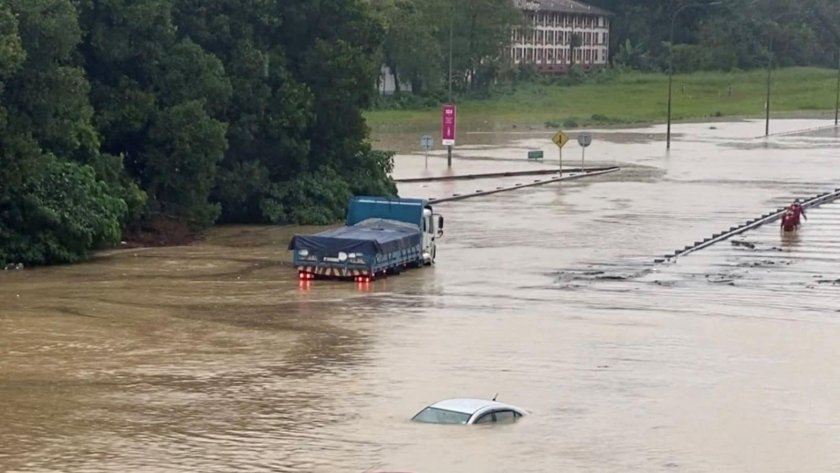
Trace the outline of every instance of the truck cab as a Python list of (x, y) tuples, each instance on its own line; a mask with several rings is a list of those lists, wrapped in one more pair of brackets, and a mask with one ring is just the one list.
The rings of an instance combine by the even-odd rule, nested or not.
[(423, 210), (423, 222), (422, 226), (423, 236), (423, 264), (428, 265), (433, 264), (436, 256), (436, 239), (443, 236), (443, 227), (444, 221), (443, 216), (434, 213), (433, 209), (430, 205), (426, 205)]

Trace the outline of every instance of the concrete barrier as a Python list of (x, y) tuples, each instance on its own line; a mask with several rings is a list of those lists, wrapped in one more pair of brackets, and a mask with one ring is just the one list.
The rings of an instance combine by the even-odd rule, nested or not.
[(475, 197), (490, 195), (498, 193), (511, 191), (524, 188), (537, 186), (569, 180), (575, 180), (589, 177), (593, 177), (620, 171), (620, 167), (612, 167), (598, 170), (585, 172), (573, 175), (564, 175), (560, 177), (554, 178), (526, 184), (517, 183), (513, 186), (507, 187), (497, 188), (493, 190), (481, 191), (476, 191), (475, 193), (462, 195), (460, 194), (454, 194), (450, 197), (438, 198), (429, 198), (430, 202), (437, 204), (445, 202), (459, 201)]
[[(546, 169), (523, 171), (516, 171), (472, 174), (448, 176), (424, 177), (395, 179), (395, 183), (414, 183), (461, 180), (469, 180), (491, 178), (514, 177), (557, 174), (558, 170), (556, 169)], [(590, 174), (596, 172), (617, 169), (619, 168), (612, 165), (608, 167), (576, 168), (563, 168), (563, 174), (579, 173)]]
[[(711, 238), (706, 238), (702, 241), (695, 241), (693, 245), (689, 245), (680, 250), (675, 251), (673, 256), (666, 255), (665, 262), (675, 259), (679, 256), (684, 256), (730, 238), (737, 235), (779, 219), (783, 215), (787, 208), (785, 207), (778, 207), (775, 211), (764, 214), (760, 217), (749, 220), (744, 224), (730, 227), (728, 231), (721, 232), (713, 234)], [(831, 202), (840, 199), (840, 187), (831, 192), (822, 193), (804, 200), (802, 204), (803, 208), (815, 207), (827, 202)], [(661, 262), (658, 257), (653, 263)]]

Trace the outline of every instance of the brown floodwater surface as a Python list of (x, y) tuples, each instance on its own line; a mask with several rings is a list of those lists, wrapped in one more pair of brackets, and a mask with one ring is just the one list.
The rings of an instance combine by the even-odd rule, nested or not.
[[(622, 172), (587, 180), (571, 181), (436, 206), (447, 220), (435, 267), (412, 271), (366, 286), (335, 282), (299, 283), (285, 248), (292, 234), (317, 228), (222, 227), (211, 231), (206, 239), (191, 246), (107, 251), (85, 264), (0, 273), (0, 471), (19, 472), (269, 472), (403, 471), (420, 473), (471, 472), (836, 472), (840, 466), (840, 203), (808, 210), (808, 219), (795, 235), (784, 235), (774, 223), (662, 266), (652, 260), (801, 197), (840, 188), (840, 138), (833, 128), (794, 134), (823, 124), (812, 120), (777, 120), (772, 126), (780, 135), (761, 140), (762, 121), (677, 125), (670, 154), (665, 152), (662, 127), (593, 131), (595, 140), (586, 152), (586, 164), (620, 164)], [(549, 131), (465, 135), (449, 171), (440, 149), (426, 158), (409, 144), (396, 160), (395, 177), (553, 168), (559, 164)], [(450, 397), (494, 397), (531, 411), (515, 425), (461, 427), (415, 424), (408, 419), (429, 402)], [(523, 178), (401, 184), (403, 196), (438, 197), (515, 183)], [(564, 149), (564, 166), (578, 166), (581, 151), (573, 141)], [(381, 142), (420, 144), (418, 135), (381, 136)], [(528, 149), (546, 150), (542, 164), (525, 160)]]

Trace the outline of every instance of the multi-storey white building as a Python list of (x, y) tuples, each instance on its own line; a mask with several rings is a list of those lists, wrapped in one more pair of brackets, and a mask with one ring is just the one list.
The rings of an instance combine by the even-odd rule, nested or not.
[[(575, 64), (585, 69), (605, 66), (608, 62), (609, 50), (610, 12), (573, 0), (514, 0), (518, 8), (522, 9), (525, 19), (525, 28), (514, 30), (510, 52), (510, 58), (514, 64), (532, 64), (537, 71), (545, 73), (563, 73)], [(580, 45), (573, 48), (572, 37), (579, 34)]]

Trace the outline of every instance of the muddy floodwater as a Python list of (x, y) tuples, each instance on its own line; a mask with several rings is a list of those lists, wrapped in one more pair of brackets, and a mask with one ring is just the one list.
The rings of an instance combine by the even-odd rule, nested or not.
[[(205, 240), (190, 246), (105, 252), (87, 264), (0, 273), (0, 471), (9, 472), (286, 472), (690, 472), (837, 472), (840, 464), (840, 203), (809, 209), (805, 223), (795, 235), (782, 235), (774, 223), (664, 265), (654, 259), (792, 201), (840, 187), (840, 133), (818, 120), (778, 120), (768, 140), (761, 121), (677, 125), (671, 151), (665, 152), (664, 127), (596, 131), (584, 163), (621, 165), (619, 173), (438, 205), (447, 222), (435, 267), (410, 272), (366, 286), (333, 282), (299, 283), (285, 248), (292, 233), (314, 228), (231, 227), (212, 230)], [(439, 148), (426, 157), (418, 151), (419, 135), (388, 135), (379, 142), (402, 150), (394, 173), (397, 178), (558, 167), (550, 130), (466, 135), (456, 150), (452, 170)], [(498, 397), (531, 412), (515, 425), (463, 427), (416, 424), (408, 419), (427, 403), (450, 397)], [(531, 178), (402, 184), (402, 196), (442, 197)], [(564, 150), (563, 165), (578, 166), (581, 149), (572, 141)], [(544, 162), (527, 162), (526, 153), (534, 148), (545, 150)]]

